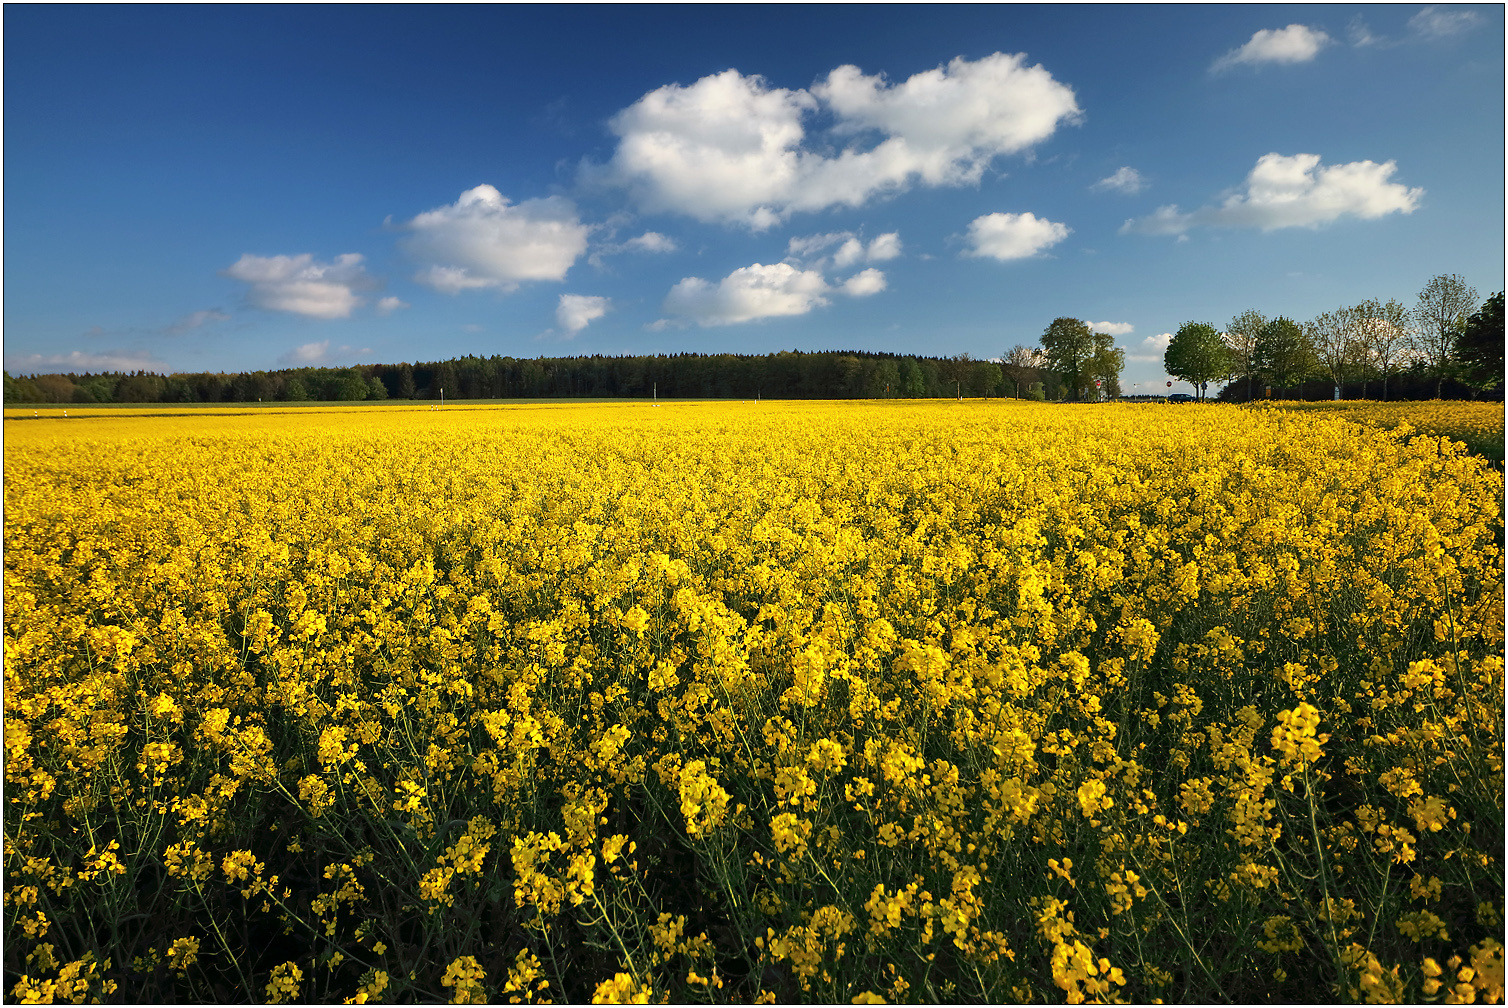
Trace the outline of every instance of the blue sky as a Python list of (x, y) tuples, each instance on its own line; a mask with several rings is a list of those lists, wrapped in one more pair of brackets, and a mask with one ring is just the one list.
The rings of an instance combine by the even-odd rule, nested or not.
[(1162, 384), (1161, 345), (1184, 320), (1224, 323), (1247, 308), (1301, 319), (1373, 296), (1411, 301), (1434, 274), (1461, 273), (1484, 297), (1503, 286), (1504, 10), (1500, 5), (1034, 6), (6, 6), (5, 27), (5, 364), (13, 373), (60, 370), (230, 371), (455, 357), (849, 349), (994, 358), (1066, 315), (1105, 325), (1127, 351), (1126, 390)]

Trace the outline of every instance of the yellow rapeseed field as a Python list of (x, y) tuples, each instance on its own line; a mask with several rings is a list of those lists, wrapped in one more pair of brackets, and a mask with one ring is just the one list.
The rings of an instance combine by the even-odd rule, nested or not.
[(321, 410), (256, 414), (6, 420), (4, 517), (6, 992), (13, 1001), (817, 1001), (1490, 1001), (1503, 999), (1503, 482), (1498, 470), (1457, 443), (1281, 409), (935, 401)]
[(1407, 428), (1406, 432), (1461, 441), (1474, 451), (1502, 463), (1504, 459), (1504, 404), (1500, 402), (1471, 402), (1455, 400), (1438, 400), (1421, 402), (1391, 401), (1341, 400), (1337, 401), (1264, 403), (1259, 407), (1306, 411), (1316, 410), (1340, 415), (1366, 425), (1391, 429)]

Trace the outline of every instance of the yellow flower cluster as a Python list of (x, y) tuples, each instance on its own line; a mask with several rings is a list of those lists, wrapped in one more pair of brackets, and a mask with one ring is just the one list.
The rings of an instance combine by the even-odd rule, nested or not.
[(1490, 1000), (1502, 997), (1504, 633), (1501, 472), (1454, 440), (1416, 437), (1457, 404), (1376, 405), (1395, 425), (1343, 411), (888, 401), (418, 409), (406, 406), (16, 423), (5, 440), (5, 956), (14, 1000), (269, 1001), (911, 1001)]

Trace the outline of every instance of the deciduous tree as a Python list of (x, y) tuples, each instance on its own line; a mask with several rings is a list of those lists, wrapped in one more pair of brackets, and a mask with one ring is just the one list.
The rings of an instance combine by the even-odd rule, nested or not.
[(1458, 274), (1442, 274), (1433, 278), (1420, 293), (1412, 313), (1414, 323), (1414, 348), (1423, 362), (1436, 377), (1436, 400), (1440, 397), (1444, 377), (1454, 352), (1456, 341), (1465, 324), (1468, 315), (1476, 305), (1477, 292)]
[[(1383, 400), (1387, 399), (1390, 376), (1403, 361), (1411, 340), (1408, 309), (1394, 298), (1382, 303), (1377, 299), (1370, 299), (1356, 306), (1357, 320), (1357, 336), (1363, 361), (1370, 370), (1381, 375), (1383, 382)], [(1363, 396), (1367, 392), (1364, 383)]]
[(1319, 371), (1322, 366), (1302, 327), (1291, 319), (1280, 316), (1267, 322), (1258, 333), (1252, 353), (1254, 373), (1276, 388), (1287, 389), (1298, 385)]
[(1119, 375), (1124, 366), (1124, 352), (1114, 348), (1112, 337), (1104, 333), (1093, 332), (1087, 324), (1079, 319), (1060, 317), (1053, 321), (1041, 338), (1045, 367), (1061, 375), (1071, 398), (1081, 400), (1097, 378), (1103, 382), (1102, 389), (1111, 395), (1118, 389)]
[(1216, 328), (1208, 323), (1188, 321), (1181, 326), (1170, 342), (1164, 356), (1164, 368), (1169, 376), (1194, 384), (1202, 399), (1205, 385), (1230, 373), (1230, 353)]
[(1258, 335), (1267, 323), (1266, 317), (1255, 310), (1248, 310), (1233, 318), (1228, 325), (1223, 339), (1230, 354), (1230, 373), (1233, 378), (1245, 378), (1247, 382), (1247, 400), (1253, 399), (1256, 373), (1253, 367), (1253, 355)]
[(1305, 325), (1305, 334), (1314, 349), (1323, 369), (1331, 377), (1336, 400), (1342, 397), (1342, 386), (1347, 376), (1355, 373), (1361, 364), (1364, 353), (1360, 340), (1360, 327), (1361, 317), (1358, 307), (1342, 307), (1322, 313)]
[(1028, 385), (1038, 380), (1037, 373), (1043, 365), (1044, 353), (1040, 348), (1032, 348), (1017, 344), (1007, 351), (1002, 360), (1001, 367), (1005, 375), (1015, 386), (1016, 398), (1022, 398), (1022, 385)]

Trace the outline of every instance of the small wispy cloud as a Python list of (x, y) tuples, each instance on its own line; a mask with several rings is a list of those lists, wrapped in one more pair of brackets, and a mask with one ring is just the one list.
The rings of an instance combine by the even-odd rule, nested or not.
[(1291, 24), (1283, 29), (1266, 29), (1255, 32), (1247, 43), (1224, 54), (1211, 65), (1210, 72), (1219, 73), (1240, 65), (1283, 64), (1295, 64), (1313, 60), (1320, 50), (1331, 43), (1331, 39), (1324, 31), (1299, 24)]
[(194, 312), (177, 320), (162, 330), (166, 335), (180, 335), (213, 323), (230, 320), (230, 315), (218, 309), (208, 309)]
[(1462, 33), (1471, 29), (1481, 22), (1481, 16), (1476, 11), (1443, 9), (1433, 5), (1424, 8), (1412, 17), (1408, 23), (1409, 30), (1419, 38), (1429, 40), (1442, 39)]
[(855, 232), (843, 231), (790, 238), (787, 245), (787, 261), (801, 268), (823, 271), (829, 268), (845, 270), (860, 264), (892, 260), (902, 254), (902, 244), (897, 231), (878, 235), (866, 244)]
[(164, 362), (143, 351), (118, 350), (94, 352), (71, 351), (65, 354), (30, 354), (18, 358), (6, 357), (6, 368), (17, 373), (67, 373), (113, 371), (127, 372), (140, 370), (161, 372), (165, 370)]
[(1111, 191), (1129, 195), (1134, 195), (1146, 188), (1146, 180), (1136, 169), (1124, 166), (1119, 168), (1111, 175), (1098, 181), (1090, 186), (1091, 191)]
[[(668, 254), (679, 250), (680, 246), (673, 238), (655, 231), (648, 231), (622, 242), (604, 242), (596, 246), (588, 257), (588, 261), (594, 266), (601, 266), (604, 257), (627, 252), (645, 254)], [(610, 220), (609, 227), (613, 226)]]
[(278, 363), (288, 367), (306, 367), (322, 365), (338, 361), (348, 361), (354, 358), (371, 354), (373, 350), (369, 347), (358, 348), (350, 345), (339, 345), (332, 350), (330, 339), (299, 345), (278, 358)]

